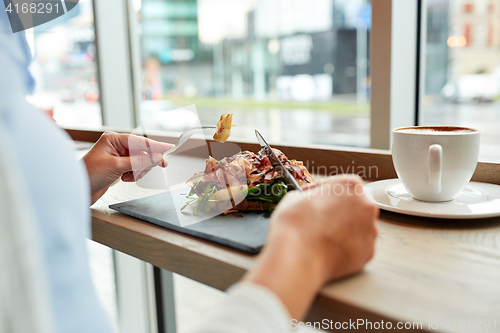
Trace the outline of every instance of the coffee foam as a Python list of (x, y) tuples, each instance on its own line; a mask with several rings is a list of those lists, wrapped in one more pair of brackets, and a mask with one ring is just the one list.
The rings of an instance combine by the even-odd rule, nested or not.
[(432, 135), (448, 135), (465, 134), (474, 133), (475, 130), (464, 128), (442, 127), (444, 128), (428, 128), (425, 127), (421, 128), (405, 128), (395, 131), (401, 133), (413, 134)]

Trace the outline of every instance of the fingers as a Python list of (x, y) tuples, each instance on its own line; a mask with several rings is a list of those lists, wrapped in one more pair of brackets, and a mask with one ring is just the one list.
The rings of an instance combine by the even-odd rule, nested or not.
[(140, 180), (141, 179), (148, 173), (152, 170), (152, 166), (151, 168), (146, 169), (138, 173), (138, 175), (136, 177), (136, 181)]
[[(137, 181), (141, 179), (156, 166), (166, 167), (169, 164), (163, 159), (157, 164), (154, 160), (151, 164), (151, 155), (136, 155), (138, 156), (126, 157), (121, 157), (125, 170), (127, 170), (121, 177), (122, 181), (127, 182), (132, 182)], [(162, 159), (162, 155), (157, 153), (152, 156), (160, 155)]]
[(119, 155), (124, 156), (130, 155), (134, 155), (139, 152), (156, 153), (162, 153), (174, 147), (174, 145), (145, 138), (140, 136), (129, 134), (122, 134), (108, 131), (103, 134), (98, 141), (105, 142), (110, 145), (116, 150)]
[(152, 167), (150, 167), (145, 170), (141, 171), (132, 172), (128, 172), (124, 174), (123, 174), (121, 178), (123, 182), (133, 182), (138, 181), (141, 179), (148, 173), (152, 170)]
[(132, 171), (130, 171), (125, 173), (121, 176), (121, 180), (124, 182), (134, 182), (135, 180), (134, 176)]
[(162, 153), (174, 147), (174, 145), (172, 144), (157, 141), (134, 135), (130, 134), (116, 134), (119, 142), (122, 146), (130, 150), (139, 151), (145, 151), (149, 153)]
[(163, 159), (163, 155), (160, 153), (155, 153), (153, 154), (146, 154), (131, 156), (118, 157), (118, 168), (120, 173), (125, 173), (131, 171), (137, 172), (138, 171), (142, 171), (152, 167), (160, 165), (162, 166), (166, 166), (166, 162)]

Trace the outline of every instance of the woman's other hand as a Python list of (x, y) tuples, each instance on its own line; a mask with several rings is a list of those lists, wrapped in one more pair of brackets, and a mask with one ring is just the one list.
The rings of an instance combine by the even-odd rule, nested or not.
[(125, 182), (131, 182), (139, 180), (155, 166), (167, 167), (167, 164), (162, 153), (172, 148), (174, 145), (160, 142), (129, 134), (122, 134), (111, 132), (105, 132), (99, 139), (91, 149), (83, 158), (88, 172), (91, 189), (91, 200), (92, 204), (100, 198), (114, 182), (120, 178)]

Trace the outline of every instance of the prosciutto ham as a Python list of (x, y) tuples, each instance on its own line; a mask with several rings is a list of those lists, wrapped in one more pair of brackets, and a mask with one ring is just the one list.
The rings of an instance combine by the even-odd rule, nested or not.
[[(206, 166), (201, 179), (202, 182), (215, 182), (222, 189), (227, 187), (227, 185), (232, 186), (245, 184), (250, 188), (263, 183), (271, 183), (279, 177), (278, 173), (273, 167), (263, 150), (256, 153), (248, 151), (243, 151), (231, 156), (218, 161), (210, 157), (206, 162)], [(279, 149), (273, 149), (275, 153), (286, 168), (298, 182), (300, 186), (313, 182), (314, 180), (302, 161), (290, 160)]]
[[(210, 156), (206, 161), (205, 170), (193, 176), (187, 183), (192, 187), (188, 196), (191, 200), (182, 207), (181, 212), (190, 207), (195, 207), (192, 214), (196, 214), (200, 211), (205, 212), (211, 211), (224, 215), (235, 211), (264, 210), (272, 210), (286, 194), (288, 190), (279, 173), (273, 167), (265, 153), (263, 149), (257, 153), (244, 151), (218, 161)], [(313, 178), (301, 161), (289, 160), (279, 149), (273, 149), (275, 154), (301, 186), (313, 182)]]

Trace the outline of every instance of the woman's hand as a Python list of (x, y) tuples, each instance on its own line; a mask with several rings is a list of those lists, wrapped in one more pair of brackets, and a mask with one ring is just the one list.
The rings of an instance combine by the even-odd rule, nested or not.
[(272, 215), (268, 241), (254, 269), (245, 276), (244, 280), (262, 285), (273, 291), (284, 303), (293, 318), (300, 320), (304, 317), (314, 297), (322, 285), (328, 281), (359, 271), (374, 255), (374, 246), (377, 233), (375, 222), (378, 212), (377, 206), (363, 194), (363, 181), (358, 176), (336, 176), (315, 184), (304, 192), (293, 191), (286, 195)]
[(167, 167), (167, 163), (163, 160), (163, 153), (175, 145), (155, 141), (133, 135), (110, 132), (105, 132), (87, 154), (82, 158), (86, 165), (89, 177), (91, 189), (91, 199), (92, 205), (96, 201), (106, 192), (110, 185), (120, 178), (125, 182), (132, 182), (140, 179), (155, 166)]

